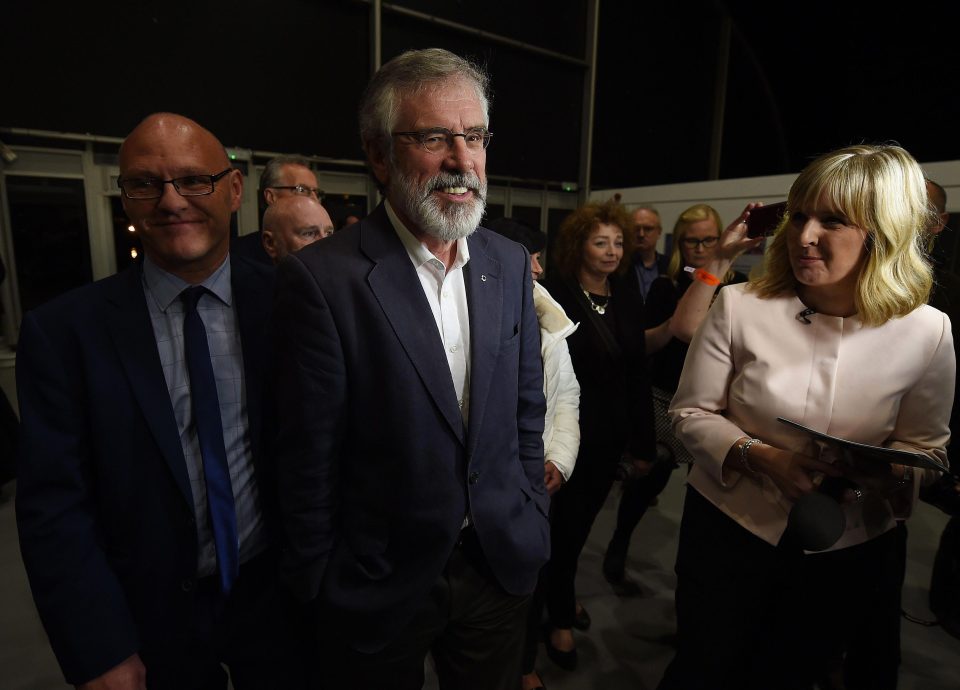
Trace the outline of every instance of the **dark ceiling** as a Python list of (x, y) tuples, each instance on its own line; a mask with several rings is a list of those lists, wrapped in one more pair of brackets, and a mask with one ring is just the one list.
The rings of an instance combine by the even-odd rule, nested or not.
[[(949, 3), (915, 2), (885, 11), (878, 4), (831, 2), (601, 2), (592, 177), (594, 188), (660, 184), (707, 179), (722, 19), (729, 16), (732, 28), (719, 174), (724, 178), (794, 172), (815, 154), (852, 142), (897, 140), (923, 161), (959, 159), (960, 63), (955, 53), (957, 11), (941, 9)], [(209, 127), (229, 146), (359, 159), (355, 110), (368, 74), (368, 3), (351, 0), (284, 0), (180, 4), (109, 1), (93, 3), (5, 3), (0, 15), (3, 27), (0, 126), (124, 136), (144, 115), (157, 110), (181, 111)], [(577, 180), (583, 68), (384, 10), (383, 59), (411, 47), (442, 46), (487, 63), (495, 93), (491, 126), (496, 135), (487, 166), (492, 174), (555, 180)], [(538, 1), (396, 0), (399, 5), (526, 42), (582, 59), (587, 0)]]

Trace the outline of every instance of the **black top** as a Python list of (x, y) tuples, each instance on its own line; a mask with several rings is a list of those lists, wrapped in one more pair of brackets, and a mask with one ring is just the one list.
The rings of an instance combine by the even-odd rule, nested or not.
[[(676, 285), (667, 277), (658, 278), (651, 286), (644, 307), (644, 316), (645, 328), (651, 328), (661, 324), (672, 316), (680, 299), (693, 280), (684, 272), (678, 280)], [(689, 344), (673, 337), (661, 350), (651, 355), (648, 362), (650, 370), (651, 381), (654, 386), (671, 393), (676, 391)], [(746, 282), (747, 278), (744, 274), (735, 271), (731, 280), (717, 287), (714, 299), (724, 285)]]
[[(567, 338), (572, 363), (581, 388), (580, 407), (581, 444), (579, 458), (586, 458), (594, 455), (617, 459), (625, 449), (640, 459), (653, 459), (655, 455), (655, 436), (650, 384), (645, 365), (645, 346), (642, 321), (636, 316), (643, 312), (640, 294), (633, 275), (629, 274), (621, 279), (610, 277), (611, 295), (602, 316), (591, 309), (590, 304), (576, 280), (551, 279), (544, 284), (547, 289), (574, 322), (580, 323), (578, 329)], [(607, 328), (601, 333), (601, 324)]]

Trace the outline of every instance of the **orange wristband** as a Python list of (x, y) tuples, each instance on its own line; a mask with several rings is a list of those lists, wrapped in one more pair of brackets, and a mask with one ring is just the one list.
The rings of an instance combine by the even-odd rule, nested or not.
[(691, 273), (693, 278), (710, 286), (716, 286), (721, 284), (721, 280), (712, 274), (701, 268), (694, 268), (690, 266), (686, 266), (683, 271)]

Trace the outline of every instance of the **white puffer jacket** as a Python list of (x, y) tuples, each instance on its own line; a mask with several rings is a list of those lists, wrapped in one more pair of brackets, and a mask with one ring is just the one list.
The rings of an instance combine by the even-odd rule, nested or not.
[(567, 481), (575, 467), (580, 442), (579, 413), (580, 390), (565, 339), (579, 327), (569, 319), (562, 308), (538, 282), (534, 281), (534, 302), (541, 332), (541, 350), (544, 372), (544, 392), (546, 400), (546, 412), (543, 438), (545, 451), (545, 461), (552, 461)]

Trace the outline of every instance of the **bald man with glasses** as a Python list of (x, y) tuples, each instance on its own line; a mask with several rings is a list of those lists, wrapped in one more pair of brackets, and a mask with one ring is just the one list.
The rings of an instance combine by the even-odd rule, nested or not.
[(265, 375), (270, 356), (268, 330), (273, 271), (230, 254), (230, 219), (241, 203), (242, 179), (215, 136), (192, 119), (161, 112), (141, 121), (120, 146), (120, 185), (123, 207), (143, 243), (143, 260), (119, 274), (70, 292), (24, 315), (16, 367), (22, 424), (17, 495), (17, 516), (21, 550), (37, 609), (67, 682), (85, 690), (226, 690), (229, 677), (236, 690), (303, 687), (296, 627), (276, 584), (277, 543), (271, 467), (265, 456)]

